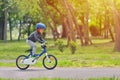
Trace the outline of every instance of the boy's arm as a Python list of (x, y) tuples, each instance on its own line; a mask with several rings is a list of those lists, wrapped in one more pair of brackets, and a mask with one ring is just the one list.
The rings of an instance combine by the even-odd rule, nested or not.
[(34, 35), (34, 36), (37, 41), (41, 43), (44, 43), (45, 41), (39, 34), (38, 36), (36, 32)]
[(45, 42), (45, 41), (42, 37), (38, 38), (41, 40), (38, 42), (43, 43)]

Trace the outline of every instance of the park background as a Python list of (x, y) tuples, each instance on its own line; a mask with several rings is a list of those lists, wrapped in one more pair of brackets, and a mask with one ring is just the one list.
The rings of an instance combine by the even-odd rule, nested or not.
[[(26, 42), (27, 37), (36, 29), (35, 27), (36, 23), (40, 22), (44, 23), (47, 27), (45, 31), (43, 36), (47, 42), (47, 45), (48, 53), (53, 54), (57, 57), (58, 61), (58, 66), (56, 67), (120, 67), (120, 13), (120, 1), (118, 0), (0, 0), (0, 66), (16, 66), (14, 61), (19, 55), (23, 54), (27, 55), (29, 53), (24, 53), (25, 50), (29, 48), (29, 46)], [(41, 51), (39, 42), (35, 44), (37, 44), (37, 54)], [(35, 67), (42, 67), (42, 63), (38, 63)]]

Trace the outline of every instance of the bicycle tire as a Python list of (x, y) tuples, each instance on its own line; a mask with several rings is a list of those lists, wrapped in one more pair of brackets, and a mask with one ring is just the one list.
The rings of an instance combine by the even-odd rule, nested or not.
[[(50, 70), (55, 68), (57, 65), (57, 58), (55, 56), (51, 55), (47, 55), (47, 56), (46, 55), (43, 59), (43, 65), (46, 69)], [(52, 58), (54, 61), (54, 62), (52, 66), (51, 67), (47, 66), (47, 62), (46, 64), (47, 57), (48, 56), (50, 58), (48, 59)], [(49, 62), (47, 61), (48, 63), (49, 64), (53, 62), (51, 59), (50, 61), (52, 62)]]
[(28, 56), (22, 55), (21, 55), (17, 57), (16, 60), (16, 66), (21, 70), (25, 70), (31, 65), (21, 64), (24, 66), (22, 67), (19, 63), (20, 60), (18, 59), (22, 58), (23, 58), (23, 59), (27, 57)]

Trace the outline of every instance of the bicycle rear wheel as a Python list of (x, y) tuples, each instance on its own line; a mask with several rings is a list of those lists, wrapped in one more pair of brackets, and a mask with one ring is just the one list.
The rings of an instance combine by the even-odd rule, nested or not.
[(17, 57), (16, 61), (16, 65), (18, 68), (22, 70), (26, 70), (29, 66), (29, 65), (21, 63), (23, 62), (23, 60), (28, 56), (22, 55), (21, 55)]
[(55, 56), (51, 55), (48, 55), (44, 57), (43, 60), (43, 65), (46, 69), (50, 70), (55, 68), (57, 65), (57, 60)]

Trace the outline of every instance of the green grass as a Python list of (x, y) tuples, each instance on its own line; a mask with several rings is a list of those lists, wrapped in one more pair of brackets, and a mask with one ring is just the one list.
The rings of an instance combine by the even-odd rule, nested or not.
[[(32, 78), (28, 80), (120, 80), (119, 78), (111, 77), (113, 78), (95, 78), (83, 79), (73, 79), (65, 78), (67, 79), (63, 78)], [(0, 78), (0, 80), (24, 80), (22, 79), (12, 79), (8, 78), (10, 79), (4, 78)]]
[[(57, 78), (32, 78), (28, 80), (76, 80), (74, 79), (69, 79)], [(0, 80), (25, 80), (23, 79), (12, 79), (8, 78), (10, 79), (0, 78)]]
[[(58, 50), (54, 44), (53, 40), (47, 40), (48, 42), (47, 47), (48, 45), (47, 50), (48, 48), (48, 53), (52, 54), (56, 56), (58, 60), (58, 67), (120, 67), (120, 52), (115, 52), (113, 51), (114, 47), (114, 43), (112, 41), (111, 43), (109, 39), (104, 39), (98, 40), (100, 39), (94, 39), (93, 41), (93, 45), (89, 46), (80, 46), (80, 44), (77, 44), (77, 50), (75, 54), (71, 54), (70, 49), (66, 47), (64, 48), (64, 52), (62, 53)], [(26, 40), (23, 40), (19, 42), (17, 41), (9, 41), (6, 43), (4, 43), (0, 42), (0, 60), (15, 60), (17, 57), (18, 56), (23, 54), (26, 55), (29, 53), (24, 53), (25, 50), (29, 48), (29, 45), (24, 41)], [(15, 66), (15, 62), (5, 62), (7, 63), (0, 61), (0, 66)], [(43, 57), (41, 57), (39, 63), (33, 66), (40, 67), (42, 66), (41, 60), (42, 62)], [(41, 48), (39, 47), (39, 43), (37, 43), (37, 53), (41, 51)], [(78, 43), (80, 43), (78, 39), (77, 42)], [(65, 40), (64, 42), (66, 42)]]
[(120, 80), (120, 78), (113, 77), (109, 78), (104, 77), (102, 78), (91, 78), (87, 80)]
[(9, 66), (13, 67), (16, 66), (14, 62), (0, 62), (0, 66)]

